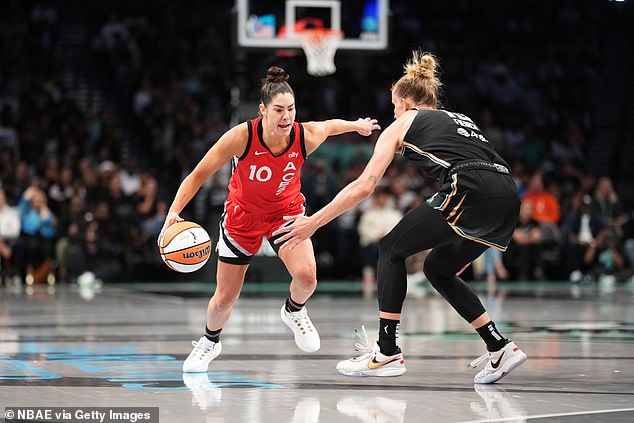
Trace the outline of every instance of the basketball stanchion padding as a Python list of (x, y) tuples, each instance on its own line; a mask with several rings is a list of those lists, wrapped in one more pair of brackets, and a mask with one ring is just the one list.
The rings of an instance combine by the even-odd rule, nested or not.
[(191, 273), (203, 267), (209, 259), (211, 255), (212, 241), (207, 231), (197, 223), (189, 221), (182, 221), (174, 224), (167, 229), (159, 247), (161, 257), (167, 266), (178, 272), (185, 273)]

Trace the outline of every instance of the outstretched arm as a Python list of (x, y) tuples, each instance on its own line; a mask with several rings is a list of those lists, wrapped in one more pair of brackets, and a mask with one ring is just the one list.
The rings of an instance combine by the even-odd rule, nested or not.
[(272, 235), (285, 234), (275, 241), (276, 244), (285, 242), (282, 248), (292, 248), (300, 242), (310, 237), (320, 227), (325, 225), (346, 211), (350, 209), (371, 195), (389, 165), (392, 161), (400, 141), (401, 126), (400, 122), (394, 122), (380, 135), (373, 154), (365, 169), (359, 177), (342, 189), (332, 201), (310, 217), (304, 216), (285, 216), (285, 220), (295, 220), (292, 224), (276, 230)]
[(316, 121), (303, 123), (305, 131), (305, 138), (307, 153), (308, 156), (313, 152), (330, 136), (338, 135), (349, 132), (356, 132), (364, 136), (372, 135), (372, 131), (381, 129), (377, 120), (369, 118), (360, 118), (355, 121), (350, 121), (339, 119), (332, 119), (324, 121)]

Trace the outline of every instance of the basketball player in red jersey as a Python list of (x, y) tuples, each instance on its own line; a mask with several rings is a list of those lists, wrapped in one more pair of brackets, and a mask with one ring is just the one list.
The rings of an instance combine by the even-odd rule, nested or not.
[(216, 248), (218, 254), (217, 287), (208, 304), (205, 333), (199, 340), (193, 342), (194, 348), (183, 364), (183, 372), (207, 372), (209, 363), (221, 353), (220, 332), (230, 316), (232, 308), (239, 296), (251, 258), (260, 248), (264, 235), (276, 251), (292, 277), (289, 296), (281, 310), (281, 319), (292, 330), (297, 345), (302, 351), (313, 352), (320, 348), (320, 338), (308, 315), (304, 305), (316, 288), (316, 266), (312, 242), (307, 238), (293, 249), (279, 250), (280, 244), (274, 244), (273, 231), (288, 223), (282, 216), (304, 214), (304, 198), (300, 191), (300, 170), (304, 160), (330, 136), (355, 131), (366, 137), (380, 128), (375, 119), (368, 118), (349, 121), (339, 119), (301, 123), (295, 122), (296, 109), (294, 92), (287, 81), (290, 76), (280, 67), (270, 67), (261, 86), (260, 117), (240, 124), (228, 130), (210, 149), (194, 169), (182, 182), (171, 205), (159, 238), (159, 243), (168, 227), (181, 219), (179, 214), (209, 177), (231, 160), (233, 170)]

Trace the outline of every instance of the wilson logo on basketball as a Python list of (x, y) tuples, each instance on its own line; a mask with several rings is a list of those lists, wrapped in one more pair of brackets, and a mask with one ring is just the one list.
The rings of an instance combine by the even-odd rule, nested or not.
[(196, 251), (183, 253), (183, 257), (184, 259), (197, 258), (202, 258), (209, 255), (211, 251), (211, 248), (212, 247), (208, 246), (204, 248)]
[(159, 249), (162, 258), (167, 266), (176, 271), (184, 273), (189, 273), (201, 268), (207, 262), (211, 255), (212, 251), (212, 242), (210, 237), (206, 230), (196, 223), (189, 221), (181, 221), (170, 226), (167, 230), (163, 238)]

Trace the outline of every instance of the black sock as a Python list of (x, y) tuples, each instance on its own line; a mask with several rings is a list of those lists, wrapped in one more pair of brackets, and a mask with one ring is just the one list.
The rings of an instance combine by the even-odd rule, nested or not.
[(388, 356), (396, 354), (401, 351), (398, 345), (398, 334), (400, 322), (399, 320), (393, 320), (380, 318), (379, 327), (379, 336), (378, 343), (381, 353)]
[(285, 306), (286, 311), (291, 312), (295, 312), (299, 311), (304, 307), (305, 303), (299, 303), (291, 299), (290, 294), (286, 301)]
[(222, 328), (217, 330), (213, 331), (205, 327), (205, 337), (210, 341), (215, 343), (219, 342), (220, 333), (222, 330)]
[(490, 320), (490, 322), (481, 327), (476, 329), (477, 332), (485, 342), (487, 346), (487, 350), (490, 352), (498, 351), (506, 345), (510, 341), (503, 337), (496, 327), (494, 322)]

